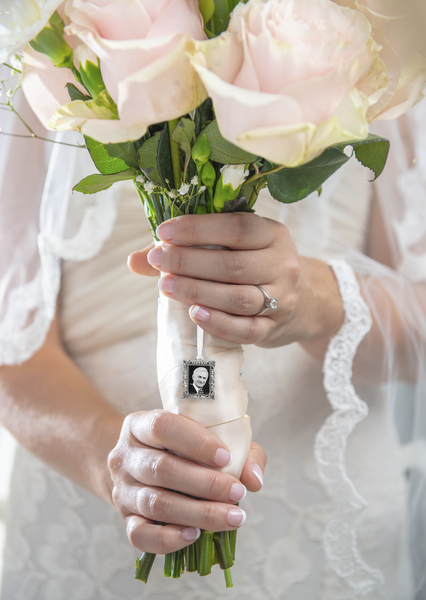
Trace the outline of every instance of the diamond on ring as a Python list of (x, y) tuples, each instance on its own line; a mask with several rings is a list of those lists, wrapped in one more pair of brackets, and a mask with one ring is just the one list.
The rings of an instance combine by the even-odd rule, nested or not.
[(261, 286), (254, 284), (253, 285), (261, 291), (264, 297), (264, 305), (262, 309), (257, 313), (253, 316), (259, 316), (264, 314), (270, 309), (275, 311), (278, 307), (278, 300), (275, 298), (271, 298), (267, 293)]

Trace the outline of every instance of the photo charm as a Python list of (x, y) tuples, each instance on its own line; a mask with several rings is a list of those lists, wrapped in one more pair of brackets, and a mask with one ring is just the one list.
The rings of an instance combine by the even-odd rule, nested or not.
[(183, 398), (211, 399), (215, 400), (215, 361), (207, 361), (203, 359), (197, 359), (195, 360), (184, 360), (183, 363), (184, 368), (183, 375)]

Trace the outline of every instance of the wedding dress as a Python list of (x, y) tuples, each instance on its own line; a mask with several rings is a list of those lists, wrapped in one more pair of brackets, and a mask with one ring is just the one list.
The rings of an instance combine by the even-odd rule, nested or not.
[[(382, 125), (395, 147), (386, 172), (376, 185), (378, 201), (383, 203), (387, 232), (392, 232), (390, 254), (396, 259), (396, 271), (367, 258), (373, 203), (371, 175), (353, 159), (325, 184), (321, 197), (316, 194), (295, 205), (281, 206), (264, 193), (256, 212), (285, 222), (301, 254), (332, 262), (345, 304), (345, 326), (331, 343), (324, 366), (316, 362), (297, 344), (275, 349), (245, 348), (243, 375), (249, 390), (253, 437), (269, 453), (264, 488), (242, 501), (248, 519), (239, 531), (233, 590), (224, 590), (223, 575), (217, 566), (208, 578), (186, 573), (179, 581), (162, 578), (162, 556), (157, 558), (147, 586), (133, 579), (133, 564), (138, 553), (128, 542), (122, 520), (113, 508), (69, 481), (20, 447), (16, 454), (11, 492), (1, 600), (167, 600), (177, 596), (190, 600), (206, 600), (231, 597), (248, 600), (347, 600), (360, 597), (372, 600), (418, 600), (426, 597), (423, 575), (425, 567), (424, 537), (426, 451), (424, 406), (426, 338), (424, 282), (426, 278), (426, 148), (424, 103), (409, 115), (416, 165), (410, 164), (396, 123)], [(126, 267), (127, 255), (151, 242), (148, 225), (133, 187), (128, 181), (95, 196), (69, 195), (72, 184), (94, 170), (85, 151), (56, 145), (49, 160), (50, 166), (43, 195), (39, 243), (42, 260), (39, 272), (34, 256), (24, 272), (13, 273), (3, 291), (16, 290), (12, 301), (3, 311), (1, 357), (5, 364), (21, 363), (41, 345), (53, 314), (59, 281), (59, 257), (63, 258), (59, 303), (60, 325), (64, 343), (71, 357), (100, 393), (122, 413), (159, 408), (155, 363), (157, 279), (134, 276)], [(395, 302), (410, 361), (409, 375), (393, 350), (389, 305)], [(383, 355), (365, 365), (362, 354), (368, 352), (371, 312), (383, 341)], [(66, 217), (50, 203), (59, 196), (68, 207)], [(386, 291), (388, 304), (377, 303), (377, 285)], [(362, 298), (350, 267), (360, 276)], [(351, 384), (352, 358), (355, 353), (354, 374)]]

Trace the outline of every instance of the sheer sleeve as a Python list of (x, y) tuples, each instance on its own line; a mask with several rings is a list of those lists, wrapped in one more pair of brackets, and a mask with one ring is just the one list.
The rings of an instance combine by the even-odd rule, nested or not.
[[(0, 148), (0, 181), (1, 193), (0, 234), (2, 249), (0, 256), (0, 364), (14, 364), (24, 361), (42, 344), (53, 315), (56, 294), (53, 288), (51, 301), (46, 304), (47, 298), (42, 299), (42, 273), (37, 241), (39, 230), (40, 210), (46, 176), (52, 148), (52, 144), (38, 140), (30, 140), (6, 135), (11, 134), (27, 136), (28, 132), (13, 113), (4, 110), (0, 113), (2, 133)], [(40, 127), (23, 98), (18, 98), (16, 105), (23, 118), (37, 131)]]
[[(63, 237), (73, 185), (94, 170), (88, 153), (82, 147), (82, 137), (76, 133), (59, 134), (39, 133), (50, 140), (28, 139), (28, 132), (14, 114), (8, 111), (0, 111), (0, 124), (3, 133), (0, 146), (1, 192), (0, 219), (0, 238), (2, 242), (0, 257), (0, 365), (20, 364), (28, 359), (43, 345), (55, 312), (61, 276), (61, 258), (78, 261), (90, 258), (98, 253), (111, 232), (116, 216), (117, 186), (84, 200), (82, 213), (74, 236), (68, 239)], [(35, 131), (40, 132), (40, 126), (21, 94), (16, 104), (20, 115)], [(15, 137), (6, 134), (13, 134), (27, 138)]]
[(386, 401), (393, 416), (401, 444), (401, 464), (406, 473), (407, 489), (406, 537), (409, 550), (412, 584), (420, 599), (426, 594), (426, 551), (424, 541), (426, 537), (426, 102), (423, 101), (399, 120), (377, 123), (375, 131), (391, 140), (391, 150), (384, 174), (374, 183), (374, 198), (371, 211), (368, 247), (365, 253), (347, 251), (345, 258), (357, 275), (362, 295), (368, 306), (372, 317), (372, 327), (360, 344), (353, 365), (353, 380), (356, 385), (366, 385), (379, 391), (378, 396)]

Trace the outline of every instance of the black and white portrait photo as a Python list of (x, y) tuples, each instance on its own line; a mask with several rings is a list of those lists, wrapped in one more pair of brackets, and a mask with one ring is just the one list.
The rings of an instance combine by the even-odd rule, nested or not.
[(183, 392), (183, 398), (203, 398), (214, 399), (214, 385), (215, 381), (214, 372), (215, 361), (208, 361), (197, 360), (193, 361), (184, 361)]

